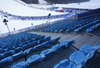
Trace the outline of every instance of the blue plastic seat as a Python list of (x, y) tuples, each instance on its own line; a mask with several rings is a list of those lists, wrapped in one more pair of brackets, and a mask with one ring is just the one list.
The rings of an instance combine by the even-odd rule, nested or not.
[(41, 52), (40, 55), (41, 56), (46, 58), (44, 59), (48, 59), (51, 58), (54, 54), (53, 50), (52, 49), (48, 49), (46, 50)]
[(3, 59), (3, 55), (1, 53), (0, 56), (0, 60)]
[(60, 37), (50, 40), (50, 43), (54, 44), (58, 42), (59, 39), (60, 41), (61, 37)]
[(60, 32), (63, 32), (64, 30), (65, 29), (61, 29)]
[(24, 51), (25, 56), (26, 56), (33, 53), (34, 51), (34, 49), (32, 48), (30, 48)]
[(6, 57), (11, 56), (16, 53), (15, 52), (14, 50), (10, 50), (12, 51), (8, 51), (4, 53), (3, 52), (3, 57)]
[(34, 66), (39, 63), (39, 62), (43, 60), (40, 56), (41, 55), (34, 55), (30, 57), (29, 57), (26, 62), (29, 68), (33, 67)]
[(51, 36), (44, 38), (44, 41), (49, 41), (51, 38)]
[[(74, 64), (80, 65), (84, 67), (85, 67), (87, 61), (93, 57), (95, 52), (95, 50), (94, 50), (90, 52), (86, 55), (83, 53), (79, 51), (75, 51), (75, 52), (71, 54), (69, 58), (71, 62), (76, 63)], [(81, 57), (80, 58), (80, 56), (81, 56)]]
[(81, 30), (79, 28), (74, 30), (75, 32), (79, 32)]
[(66, 66), (66, 68), (86, 68), (80, 64), (76, 64), (72, 62), (70, 62), (69, 65)]
[(36, 51), (40, 50), (45, 46), (42, 44), (35, 46), (34, 49)]
[(52, 49), (54, 53), (58, 53), (62, 51), (64, 48), (64, 46), (60, 44), (54, 46), (50, 49)]
[(75, 40), (70, 40), (72, 41), (65, 41), (61, 42), (61, 45), (65, 45), (63, 46), (66, 47), (66, 48), (71, 46), (71, 45), (75, 43)]
[(77, 64), (82, 64), (84, 61), (86, 57), (87, 56), (83, 55), (85, 54), (79, 51), (76, 51), (70, 55), (69, 60), (74, 63)]
[(21, 47), (17, 47), (16, 49), (15, 47), (15, 52), (17, 53), (21, 51), (23, 49)]
[(90, 46), (86, 44), (84, 45), (80, 48), (80, 51), (84, 53), (86, 55), (92, 52), (93, 50), (95, 54), (96, 50), (100, 49), (100, 44), (93, 47)]
[(45, 40), (42, 39), (38, 40), (38, 44), (42, 44), (44, 41)]
[(43, 43), (44, 47), (50, 47), (52, 45), (50, 41), (45, 42)]
[(27, 44), (23, 46), (22, 49), (25, 50), (31, 47), (31, 45)]
[(24, 53), (25, 52), (21, 51), (20, 52), (15, 54), (12, 56), (14, 60), (15, 61), (23, 57), (24, 57)]
[(5, 49), (0, 48), (0, 54), (4, 53), (5, 51)]
[(38, 41), (34, 41), (33, 43), (32, 41), (29, 45), (32, 47), (38, 44)]
[(55, 30), (56, 34), (58, 31), (59, 30)]
[(86, 44), (82, 46), (79, 50), (86, 55), (95, 49), (90, 46)]
[(10, 56), (6, 58), (5, 58), (0, 61), (0, 67), (3, 67), (8, 65), (12, 63), (13, 62), (13, 58)]
[(70, 63), (68, 59), (65, 59), (63, 60), (59, 63), (52, 68), (67, 68), (67, 67)]
[(11, 68), (27, 68), (27, 64), (24, 60), (23, 62), (21, 62), (17, 64), (12, 66)]

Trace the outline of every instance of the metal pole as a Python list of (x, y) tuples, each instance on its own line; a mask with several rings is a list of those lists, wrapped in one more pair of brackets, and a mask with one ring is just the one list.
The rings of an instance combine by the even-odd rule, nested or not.
[(10, 30), (7, 24), (6, 27), (7, 27), (9, 34), (10, 32)]
[(49, 19), (49, 25), (50, 23), (50, 17)]
[(7, 28), (9, 33), (10, 33), (10, 30), (7, 23), (8, 22), (4, 22)]

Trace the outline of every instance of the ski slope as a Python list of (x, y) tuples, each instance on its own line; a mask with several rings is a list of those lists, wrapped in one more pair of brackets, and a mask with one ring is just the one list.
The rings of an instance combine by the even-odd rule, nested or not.
[(6, 12), (14, 15), (23, 16), (46, 16), (50, 13), (53, 15), (60, 15), (65, 13), (53, 12), (55, 11), (49, 11), (38, 9), (36, 9), (24, 6), (25, 5), (20, 5), (22, 4), (15, 2), (17, 1), (11, 0), (1, 0), (0, 3), (0, 9)]
[[(29, 27), (32, 27), (31, 23), (33, 23), (33, 27), (34, 26), (41, 24), (47, 23), (47, 21), (49, 22), (49, 20), (12, 20), (8, 20), (8, 23), (7, 23), (9, 27), (10, 31), (14, 31), (14, 27), (16, 31), (17, 30), (22, 29)], [(0, 34), (7, 33), (8, 31), (6, 25), (2, 22), (3, 20), (4, 19), (0, 18)], [(50, 19), (50, 22), (56, 21), (61, 19), (52, 19), (51, 21)], [(60, 18), (62, 19), (64, 18)]]
[[(65, 13), (62, 13), (51, 11), (44, 10), (31, 8), (27, 6), (21, 5), (22, 4), (15, 2), (17, 1), (11, 0), (1, 0), (0, 3), (0, 10), (4, 10), (3, 11), (14, 15), (23, 16), (36, 16), (34, 17), (39, 16), (46, 16), (50, 13), (53, 15), (60, 15)], [(47, 23), (48, 20), (8, 20), (8, 26), (10, 30), (10, 31), (14, 31), (14, 27), (16, 31), (17, 30), (22, 29), (33, 26), (31, 24), (32, 22), (34, 27), (35, 26), (40, 24)], [(3, 19), (1, 14), (0, 16), (0, 34), (7, 33), (8, 31), (6, 26), (3, 22), (4, 17)], [(60, 20), (65, 18), (62, 18), (58, 19), (53, 19), (49, 21), (51, 22), (55, 21)]]
[[(17, 1), (11, 0), (1, 0), (0, 3), (0, 10), (4, 10), (3, 11), (14, 15), (23, 16), (47, 16), (50, 12), (52, 16), (53, 15), (59, 15), (64, 14), (66, 13), (61, 13), (53, 11), (50, 11), (38, 9), (31, 8), (27, 6), (21, 5), (22, 4), (15, 2)], [(33, 26), (31, 24), (32, 22), (34, 27), (35, 26), (43, 23), (45, 23), (49, 20), (8, 20), (8, 24), (10, 31), (14, 31), (14, 27), (16, 31), (17, 30), (25, 28)], [(78, 5), (77, 3), (69, 4), (65, 5), (67, 4), (61, 4), (63, 5), (59, 4), (53, 5), (55, 7), (60, 7), (75, 8), (80, 8), (89, 9), (93, 9), (100, 8), (100, 4), (99, 0), (91, 0), (88, 2), (81, 3)], [(2, 23), (3, 19), (1, 16), (3, 15), (0, 15), (0, 34), (7, 33), (8, 32), (7, 28), (3, 22)], [(58, 19), (53, 19), (49, 21), (51, 22), (55, 21), (60, 20), (65, 18), (62, 18)], [(34, 6), (37, 7), (39, 6), (40, 8), (40, 5), (35, 6), (37, 5)]]

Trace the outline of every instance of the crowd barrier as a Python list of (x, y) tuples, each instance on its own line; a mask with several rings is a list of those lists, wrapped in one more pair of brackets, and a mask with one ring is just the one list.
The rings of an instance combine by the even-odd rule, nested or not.
[[(14, 15), (2, 10), (0, 10), (0, 14), (1, 12), (0, 16), (2, 13), (2, 16), (4, 16), (10, 19), (19, 20), (41, 20), (52, 19), (65, 18), (66, 18), (71, 15), (71, 13), (59, 15), (52, 15), (52, 13), (50, 17), (47, 16), (49, 15), (45, 16), (36, 16), (38, 17), (32, 16), (20, 16)], [(13, 0), (25, 6), (26, 5), (28, 5), (23, 2), (19, 0)], [(44, 10), (43, 7), (42, 9)], [(47, 10), (48, 10), (48, 9), (47, 8)]]
[(0, 15), (1, 15), (8, 18), (9, 19), (14, 20), (12, 19), (17, 20), (41, 20), (54, 19), (62, 18), (66, 18), (73, 15), (74, 14), (67, 13), (69, 14), (56, 15), (52, 15), (51, 13), (51, 16), (46, 15), (48, 16), (35, 16), (37, 17), (33, 16), (19, 16), (11, 14), (8, 13), (3, 11), (4, 10), (0, 10)]

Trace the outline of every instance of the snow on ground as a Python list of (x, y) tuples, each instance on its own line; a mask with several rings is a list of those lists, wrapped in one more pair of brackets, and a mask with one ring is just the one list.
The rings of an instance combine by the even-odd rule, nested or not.
[(46, 10), (47, 8), (51, 8), (55, 6), (51, 5), (47, 5), (37, 4), (28, 4), (28, 5), (33, 7), (34, 8), (42, 8)]
[[(46, 16), (50, 13), (53, 15), (60, 15), (65, 13), (53, 12), (55, 11), (49, 11), (38, 9), (31, 8), (20, 4), (20, 3), (15, 2), (17, 1), (11, 0), (4, 0), (0, 1), (0, 9), (7, 12), (8, 13), (21, 16)], [(36, 25), (38, 25), (44, 23), (45, 23), (49, 20), (8, 20), (8, 24), (10, 31), (14, 31), (14, 27), (16, 31), (17, 30), (25, 28), (33, 26), (31, 24), (32, 22), (34, 27)], [(7, 33), (8, 31), (6, 25), (2, 22), (3, 20), (1, 16), (0, 17), (0, 34)], [(63, 19), (65, 18), (61, 18), (59, 19), (52, 19), (50, 22), (56, 21), (62, 19)]]
[[(52, 8), (54, 6), (52, 5), (43, 4), (43, 1), (42, 4), (28, 4), (20, 0), (14, 0), (17, 2), (25, 6), (29, 7), (33, 8), (32, 7), (37, 9), (40, 8), (46, 9), (47, 8)], [(38, 0), (41, 2), (43, 0)]]
[(50, 13), (53, 15), (60, 15), (65, 13), (53, 12), (55, 11), (49, 11), (38, 9), (36, 9), (24, 6), (19, 3), (18, 3), (13, 0), (1, 0), (0, 3), (0, 9), (6, 11), (4, 12), (8, 12), (8, 13), (20, 16), (46, 16)]
[(95, 9), (100, 8), (100, 0), (89, 0), (91, 1), (81, 3), (77, 3), (65, 4), (55, 4), (54, 7), (60, 7), (58, 6), (62, 7), (69, 8), (74, 8), (87, 9)]
[(39, 4), (47, 4), (49, 3), (44, 0), (38, 0), (39, 2)]
[[(53, 15), (60, 15), (65, 13), (53, 12), (55, 11), (49, 11), (38, 9), (31, 8), (20, 4), (21, 3), (18, 3), (13, 0), (1, 0), (0, 3), (0, 10), (4, 10), (4, 11), (9, 13), (12, 14), (22, 16), (46, 16), (50, 13)], [(19, 20), (7, 20), (9, 21), (8, 24), (8, 25), (10, 29), (10, 31), (14, 31), (14, 27), (16, 31), (17, 30), (25, 28), (33, 26), (31, 24), (32, 22), (34, 27), (36, 25), (38, 25), (43, 23), (47, 23), (45, 22), (49, 20), (23, 20), (25, 21)], [(100, 9), (100, 4), (99, 0), (91, 0), (89, 4), (89, 2), (80, 3), (80, 5), (77, 4), (77, 3), (65, 5), (64, 3), (63, 5), (57, 4), (53, 6), (55, 7), (60, 7), (75, 8), (81, 8), (90, 9), (88, 8), (93, 9), (95, 9), (99, 7)], [(0, 34), (2, 34), (8, 32), (7, 28), (3, 22), (2, 22), (3, 20), (0, 15)], [(51, 22), (54, 21), (58, 21), (56, 20), (64, 19), (62, 18), (58, 19), (52, 19)], [(37, 7), (41, 5), (36, 5)]]
[[(15, 30), (24, 29), (22, 28), (32, 27), (31, 23), (33, 23), (33, 27), (34, 26), (41, 24), (47, 23), (47, 21), (49, 22), (49, 20), (12, 20), (8, 20), (8, 23), (7, 23), (9, 27), (10, 31), (14, 31), (14, 29), (15, 27)], [(3, 20), (0, 16), (0, 34), (7, 33), (8, 31), (6, 25), (2, 22)], [(58, 19), (54, 19), (50, 20), (50, 22), (51, 22), (55, 21), (60, 20), (65, 18), (62, 18)]]

